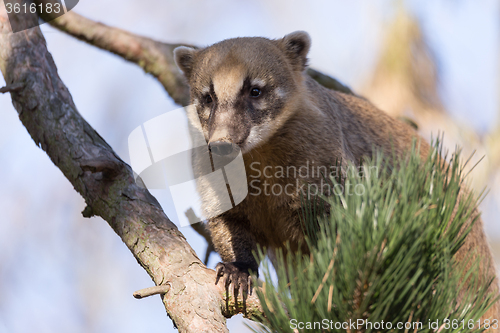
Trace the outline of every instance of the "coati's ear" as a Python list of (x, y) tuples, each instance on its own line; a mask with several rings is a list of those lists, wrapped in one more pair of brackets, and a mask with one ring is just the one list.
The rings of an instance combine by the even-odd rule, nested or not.
[(302, 71), (306, 68), (307, 64), (307, 55), (309, 51), (311, 44), (311, 39), (308, 33), (304, 31), (296, 31), (285, 36), (279, 41), (281, 47), (284, 51), (295, 70)]
[(195, 54), (198, 52), (195, 49), (183, 46), (181, 46), (174, 49), (173, 54), (174, 52), (174, 59), (177, 65), (187, 78), (189, 78), (191, 74), (193, 67)]

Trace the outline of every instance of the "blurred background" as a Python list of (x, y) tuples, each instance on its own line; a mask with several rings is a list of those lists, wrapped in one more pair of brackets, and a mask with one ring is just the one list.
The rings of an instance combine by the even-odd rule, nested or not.
[[(227, 38), (241, 36), (261, 36), (277, 38), (296, 30), (308, 30), (313, 40), (310, 56), (310, 66), (337, 78), (390, 114), (408, 118), (418, 124), (420, 133), (428, 139), (444, 132), (445, 146), (452, 150), (459, 145), (467, 156), (476, 151), (471, 166), (485, 156), (471, 174), (473, 188), (480, 191), (486, 187), (490, 192), (481, 205), (485, 227), (498, 262), (500, 258), (500, 84), (500, 0), (374, 0), (334, 1), (256, 0), (249, 2), (224, 0), (136, 1), (87, 0), (79, 3), (74, 10), (89, 18), (163, 41), (207, 45)], [(45, 332), (175, 332), (158, 296), (137, 301), (131, 292), (152, 285), (152, 281), (111, 228), (101, 218), (83, 219), (84, 202), (43, 151), (36, 146), (19, 120), (8, 93), (0, 96), (0, 228), (0, 333)], [(80, 112), (125, 161), (129, 161), (127, 143), (129, 133), (145, 121), (177, 107), (154, 78), (145, 74), (140, 68), (61, 33), (45, 24), (41, 27), (62, 79), (68, 87)], [(201, 259), (205, 256), (206, 242), (189, 227), (180, 228)], [(232, 332), (246, 331), (241, 316), (228, 321)], [(220, 259), (213, 253), (208, 266), (213, 267)], [(0, 76), (0, 86), (6, 84)]]

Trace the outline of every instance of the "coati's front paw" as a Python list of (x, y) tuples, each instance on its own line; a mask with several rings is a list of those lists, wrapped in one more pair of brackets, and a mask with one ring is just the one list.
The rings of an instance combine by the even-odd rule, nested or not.
[(237, 301), (239, 292), (241, 291), (243, 296), (243, 302), (246, 298), (246, 295), (251, 294), (252, 290), (252, 278), (249, 271), (250, 265), (244, 263), (238, 262), (234, 262), (232, 263), (218, 263), (215, 269), (216, 271), (216, 279), (215, 284), (218, 284), (219, 280), (222, 278), (227, 293), (229, 296), (229, 286), (233, 283), (233, 294), (236, 301)]

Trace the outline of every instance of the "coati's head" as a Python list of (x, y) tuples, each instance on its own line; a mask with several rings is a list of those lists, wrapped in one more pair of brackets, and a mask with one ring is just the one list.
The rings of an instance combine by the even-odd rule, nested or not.
[(258, 37), (228, 39), (203, 49), (196, 50), (188, 47), (179, 47), (174, 50), (175, 61), (186, 77), (191, 89), (191, 102), (195, 106), (205, 137), (213, 151), (222, 155), (232, 150), (231, 144), (236, 144), (245, 153), (267, 141), (297, 108), (297, 102), (300, 98), (303, 76), (307, 61), (306, 57), (311, 43), (309, 35), (302, 31), (296, 31), (277, 41)]

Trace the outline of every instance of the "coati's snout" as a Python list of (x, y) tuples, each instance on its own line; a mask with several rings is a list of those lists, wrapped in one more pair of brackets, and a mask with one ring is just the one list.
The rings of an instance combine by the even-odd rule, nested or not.
[(174, 50), (175, 59), (177, 64), (187, 78), (191, 91), (191, 101), (195, 106), (205, 137), (212, 151), (228, 155), (235, 144), (245, 153), (268, 141), (271, 137), (297, 109), (295, 104), (304, 90), (302, 73), (306, 67), (307, 55), (310, 45), (310, 38), (307, 33), (299, 31), (290, 34), (279, 40), (271, 40), (264, 38), (241, 38), (229, 39), (200, 50), (180, 46)]
[(217, 155), (223, 156), (227, 156), (230, 155), (238, 149), (236, 145), (232, 143), (223, 141), (216, 141), (209, 144), (209, 148), (211, 152)]

